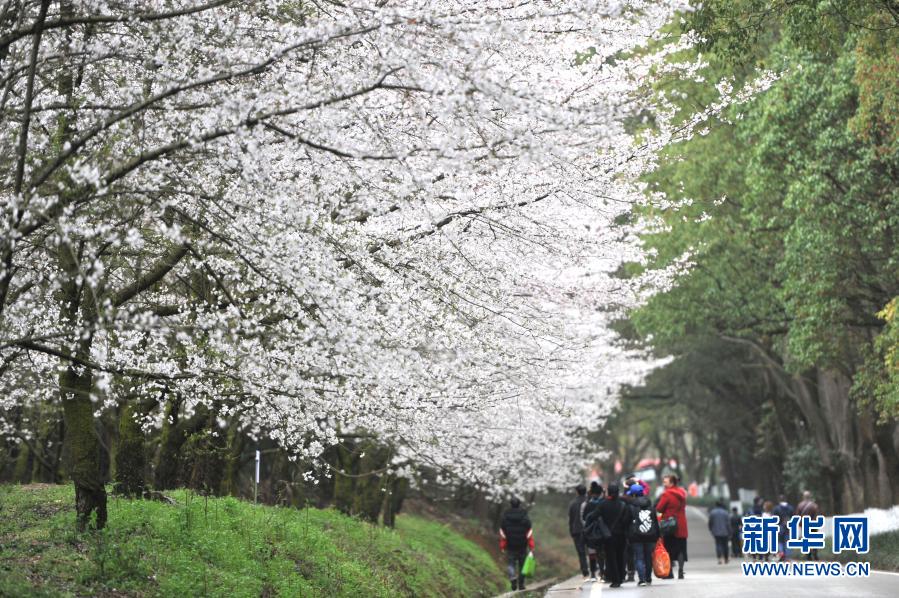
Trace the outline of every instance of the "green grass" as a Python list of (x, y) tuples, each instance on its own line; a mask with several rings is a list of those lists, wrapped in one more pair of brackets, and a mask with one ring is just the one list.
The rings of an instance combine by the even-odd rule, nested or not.
[(178, 505), (110, 498), (108, 528), (100, 532), (75, 534), (74, 493), (71, 486), (0, 486), (0, 596), (232, 596), (236, 597), (285, 596), (491, 596), (505, 588), (504, 578), (487, 552), (445, 526), (416, 517), (401, 515), (394, 530), (373, 526), (331, 510), (301, 509), (258, 506), (232, 498), (205, 498), (182, 490), (170, 493)]
[(835, 560), (843, 562), (869, 562), (872, 569), (899, 572), (899, 530), (873, 535), (869, 539), (870, 549), (867, 554), (859, 555), (853, 552), (842, 552), (838, 554), (832, 554), (830, 540), (828, 540), (826, 551), (819, 551), (823, 559), (825, 554), (828, 560)]

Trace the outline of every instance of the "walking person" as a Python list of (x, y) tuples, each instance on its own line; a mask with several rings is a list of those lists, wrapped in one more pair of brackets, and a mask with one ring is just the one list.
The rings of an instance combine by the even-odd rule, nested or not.
[[(769, 502), (764, 501), (763, 497), (757, 495), (753, 500), (753, 504), (747, 512), (746, 515), (760, 516), (765, 513), (764, 505), (769, 504)], [(756, 553), (751, 555), (751, 559), (754, 561), (762, 560), (763, 556)], [(767, 560), (767, 554), (764, 559)]]
[(521, 501), (517, 498), (511, 498), (510, 503), (511, 508), (504, 513), (500, 527), (500, 551), (507, 554), (508, 572), (512, 590), (525, 590), (525, 579), (522, 573), (522, 568), (529, 551), (534, 551), (534, 542), (532, 526), (526, 510), (521, 507)]
[(788, 539), (788, 523), (796, 509), (787, 500), (784, 494), (780, 494), (778, 505), (774, 508), (772, 514), (779, 517), (778, 546), (778, 554), (779, 560), (784, 561), (789, 559), (789, 550), (786, 544)]
[(584, 505), (587, 501), (586, 488), (583, 484), (579, 484), (575, 487), (576, 495), (569, 505), (568, 511), (569, 523), (569, 531), (575, 546), (578, 556), (581, 572), (584, 578), (588, 578), (590, 572), (588, 567), (587, 550), (583, 533), (583, 526), (582, 513)]
[[(686, 514), (686, 491), (679, 485), (679, 478), (673, 474), (669, 474), (663, 477), (664, 490), (655, 506), (655, 510), (660, 513), (660, 522), (665, 522), (673, 518), (676, 523), (675, 528), (667, 534), (663, 533), (663, 541), (672, 563), (677, 561), (678, 567), (678, 579), (684, 579), (684, 565), (687, 560), (687, 544), (688, 532)], [(667, 579), (673, 579), (673, 567)]]
[(650, 499), (644, 495), (644, 487), (639, 484), (633, 484), (628, 491), (633, 517), (630, 527), (628, 540), (633, 554), (638, 581), (638, 586), (650, 585), (652, 581), (652, 554), (659, 535), (658, 521), (655, 515)]
[(708, 514), (708, 527), (715, 541), (716, 553), (719, 565), (729, 563), (729, 555), (728, 544), (732, 534), (731, 519), (722, 501), (717, 501), (715, 505)]
[(592, 481), (590, 485), (589, 495), (587, 501), (582, 504), (581, 517), (585, 532), (584, 537), (584, 541), (587, 548), (590, 576), (590, 581), (597, 581), (597, 573), (599, 574), (599, 578), (603, 580), (605, 573), (605, 565), (603, 555), (603, 543), (592, 540), (586, 533), (588, 527), (596, 517), (599, 517), (599, 508), (604, 500), (604, 490), (598, 482)]
[[(628, 540), (625, 551), (625, 556), (627, 575), (624, 583), (635, 582), (635, 572), (636, 570), (635, 557), (630, 540)], [(637, 479), (634, 475), (630, 475), (625, 479), (624, 490), (624, 498), (627, 502), (632, 503), (630, 489), (635, 484), (640, 485), (644, 496), (648, 496), (649, 492), (649, 488), (647, 484), (641, 480)]]
[(613, 482), (607, 487), (607, 498), (598, 508), (601, 517), (608, 527), (611, 534), (605, 545), (606, 561), (606, 579), (611, 582), (611, 588), (620, 588), (625, 578), (626, 567), (625, 556), (625, 548), (627, 540), (627, 535), (632, 519), (632, 513), (628, 504), (619, 496), (620, 490), (618, 484)]
[(737, 507), (732, 507), (732, 511), (730, 519), (731, 523), (731, 543), (732, 555), (734, 558), (738, 558), (742, 556), (742, 519), (738, 512)]
[[(807, 490), (802, 493), (802, 500), (797, 506), (795, 514), (803, 517), (807, 516), (814, 519), (820, 515), (820, 510), (818, 505), (813, 499), (811, 492)], [(810, 560), (816, 561), (819, 560), (818, 549), (811, 549), (807, 557)]]

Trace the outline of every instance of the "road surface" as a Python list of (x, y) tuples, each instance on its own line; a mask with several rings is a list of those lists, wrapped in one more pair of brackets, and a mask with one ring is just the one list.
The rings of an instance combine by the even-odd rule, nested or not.
[[(872, 572), (869, 578), (827, 577), (812, 578), (746, 577), (741, 572), (740, 559), (731, 560), (728, 565), (718, 565), (715, 557), (713, 540), (708, 532), (704, 512), (694, 507), (688, 507), (688, 552), (690, 559), (685, 565), (685, 580), (654, 580), (650, 587), (637, 587), (635, 583), (626, 583), (621, 588), (613, 589), (606, 584), (586, 581), (579, 575), (552, 587), (544, 594), (548, 598), (632, 598), (654, 596), (659, 598), (726, 597), (765, 597), (779, 596), (817, 598), (873, 597), (899, 598), (899, 574)], [(826, 552), (820, 555), (826, 560)]]

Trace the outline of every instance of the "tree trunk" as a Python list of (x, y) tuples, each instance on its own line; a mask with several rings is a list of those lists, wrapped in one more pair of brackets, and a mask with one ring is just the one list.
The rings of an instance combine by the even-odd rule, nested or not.
[(384, 502), (385, 486), (385, 477), (380, 472), (387, 463), (389, 453), (386, 449), (379, 447), (373, 443), (365, 443), (363, 452), (358, 459), (358, 471), (361, 476), (355, 479), (355, 492), (353, 508), (353, 513), (373, 523), (377, 522)]
[(225, 474), (221, 491), (223, 495), (239, 496), (240, 491), (239, 482), (240, 467), (241, 465), (240, 459), (245, 445), (245, 436), (241, 434), (238, 417), (234, 417), (229, 425), (226, 458)]
[(128, 497), (142, 497), (145, 489), (145, 481), (144, 477), (146, 462), (143, 433), (135, 417), (139, 412), (134, 403), (137, 397), (129, 397), (121, 408), (119, 422), (118, 442), (115, 454), (115, 492)]
[(353, 451), (351, 447), (347, 445), (350, 441), (344, 441), (336, 446), (336, 470), (334, 476), (334, 502), (337, 509), (346, 514), (352, 514), (354, 484), (353, 483), (353, 478), (341, 474), (353, 474)]
[(863, 510), (866, 505), (865, 496), (865, 477), (862, 469), (860, 445), (861, 435), (859, 428), (859, 416), (856, 406), (849, 400), (849, 391), (851, 387), (851, 380), (841, 373), (818, 369), (817, 374), (818, 396), (824, 418), (828, 425), (831, 442), (839, 457), (839, 471), (841, 479), (842, 508), (847, 512), (857, 512)]
[(731, 500), (738, 500), (739, 496), (739, 484), (735, 460), (734, 452), (728, 442), (728, 439), (719, 433), (718, 438), (721, 472), (725, 479), (727, 485), (729, 498)]
[(795, 376), (793, 380), (794, 396), (802, 414), (810, 429), (827, 478), (827, 485), (831, 495), (825, 498), (833, 506), (834, 512), (844, 512), (845, 506), (844, 494), (845, 486), (842, 482), (842, 477), (838, 463), (834, 462), (835, 448), (832, 441), (828, 424), (816, 399), (817, 389), (813, 387), (801, 376)]
[(179, 466), (178, 451), (184, 441), (184, 435), (178, 424), (181, 398), (178, 394), (169, 398), (164, 403), (164, 414), (160, 442), (160, 447), (154, 475), (154, 486), (156, 490), (165, 490), (177, 487)]
[(76, 489), (76, 508), (77, 526), (80, 531), (84, 531), (91, 523), (92, 516), (96, 515), (95, 527), (100, 530), (105, 526), (107, 518), (106, 492), (100, 473), (100, 448), (95, 428), (94, 405), (90, 397), (92, 382), (92, 373), (90, 369), (82, 368), (68, 364), (60, 375), (60, 381), (66, 432), (66, 439), (71, 460), (70, 475)]
[(23, 484), (31, 483), (31, 478), (33, 466), (33, 456), (28, 445), (23, 441), (18, 444), (18, 453), (16, 457), (15, 464), (13, 471), (13, 480), (18, 483)]
[(48, 483), (55, 483), (59, 482), (58, 462), (62, 437), (61, 432), (60, 419), (57, 405), (44, 403), (39, 408), (38, 416), (39, 422), (35, 447), (41, 451), (41, 459), (34, 458), (32, 480)]
[(383, 509), (383, 524), (388, 527), (395, 527), (396, 516), (400, 511), (405, 497), (409, 487), (409, 481), (404, 478), (399, 478), (391, 477), (390, 481), (387, 487), (388, 491), (385, 494)]

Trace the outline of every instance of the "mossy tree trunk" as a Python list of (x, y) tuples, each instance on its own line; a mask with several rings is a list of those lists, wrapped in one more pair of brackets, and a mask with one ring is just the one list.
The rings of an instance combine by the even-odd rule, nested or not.
[(179, 425), (179, 416), (182, 399), (178, 394), (167, 397), (163, 404), (164, 414), (160, 440), (160, 447), (155, 470), (154, 487), (158, 490), (165, 490), (175, 488), (178, 484), (179, 459), (178, 452), (184, 441), (184, 434)]
[(241, 432), (238, 418), (235, 416), (230, 423), (228, 431), (226, 456), (225, 473), (222, 485), (221, 493), (225, 495), (239, 496), (240, 489), (239, 485), (240, 479), (241, 457), (245, 444), (246, 437)]
[(372, 522), (377, 522), (385, 502), (386, 485), (389, 479), (386, 475), (385, 469), (390, 457), (390, 451), (386, 448), (369, 441), (354, 442), (347, 437), (337, 448), (337, 464), (334, 481), (335, 486), (334, 497), (336, 507), (344, 513), (360, 517)]
[(33, 456), (28, 446), (24, 441), (18, 444), (18, 452), (16, 456), (15, 464), (13, 470), (13, 481), (24, 484), (31, 482)]
[(355, 478), (355, 491), (353, 513), (373, 523), (377, 522), (384, 502), (385, 486), (386, 477), (383, 472), (389, 455), (389, 451), (372, 443), (365, 443), (363, 451), (359, 454), (357, 470), (359, 477)]
[(391, 528), (395, 526), (396, 516), (400, 511), (409, 487), (409, 481), (405, 478), (398, 478), (391, 476), (387, 488), (384, 499), (384, 504), (382, 508), (383, 514), (383, 524)]
[(38, 426), (36, 448), (40, 449), (41, 453), (34, 461), (32, 475), (32, 480), (49, 483), (59, 483), (59, 464), (63, 434), (63, 427), (57, 404), (44, 403), (39, 406), (38, 416), (39, 420)]
[(182, 450), (182, 462), (183, 468), (182, 479), (186, 481), (187, 486), (203, 495), (215, 495), (221, 487), (226, 463), (226, 448), (220, 434), (214, 434), (214, 423), (192, 433), (184, 444)]
[(76, 512), (78, 529), (83, 532), (90, 524), (93, 516), (96, 516), (95, 526), (98, 530), (104, 528), (107, 518), (107, 500), (105, 488), (100, 473), (100, 447), (95, 429), (94, 406), (90, 396), (93, 377), (90, 369), (76, 366), (70, 363), (60, 375), (60, 381), (66, 430), (66, 440), (71, 460), (70, 473), (76, 492)]
[(120, 409), (118, 432), (118, 442), (115, 454), (115, 493), (130, 497), (140, 497), (144, 494), (145, 486), (145, 480), (144, 475), (146, 464), (143, 433), (136, 417), (140, 412), (135, 397), (129, 397)]
[(106, 521), (106, 494), (101, 472), (100, 449), (94, 414), (95, 406), (91, 398), (93, 371), (89, 366), (93, 336), (92, 328), (97, 319), (96, 308), (96, 296), (91, 286), (78, 282), (82, 280), (80, 253), (71, 243), (61, 243), (57, 254), (58, 266), (64, 276), (59, 292), (63, 324), (79, 339), (73, 353), (62, 359), (62, 371), (59, 376), (59, 385), (65, 430), (65, 439), (69, 461), (69, 474), (75, 486), (77, 524), (79, 531), (86, 529), (96, 514), (96, 528), (104, 528)]
[(354, 462), (353, 449), (348, 440), (339, 444), (336, 448), (336, 470), (334, 478), (334, 502), (337, 509), (346, 514), (352, 514), (354, 487), (354, 478), (345, 474), (352, 474), (354, 471)]

